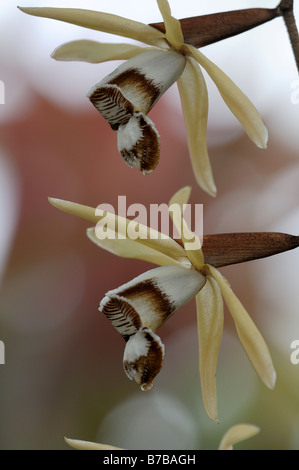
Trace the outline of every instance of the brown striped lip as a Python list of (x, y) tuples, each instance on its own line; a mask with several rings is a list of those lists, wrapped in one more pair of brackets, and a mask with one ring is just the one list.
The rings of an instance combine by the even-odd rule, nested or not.
[(124, 370), (129, 379), (134, 379), (140, 386), (142, 391), (147, 391), (151, 389), (155, 378), (162, 368), (164, 355), (164, 346), (159, 337), (149, 329), (143, 328), (128, 340), (125, 350), (123, 364)]
[(153, 269), (141, 275), (118, 288), (108, 292), (100, 304), (99, 310), (104, 314), (126, 342), (124, 357), (124, 369), (128, 377), (135, 380), (144, 391), (151, 389), (155, 377), (162, 367), (164, 352), (163, 344), (155, 332), (175, 311), (194, 297), (205, 284), (205, 277), (196, 271), (179, 266), (171, 265)]
[(135, 113), (126, 124), (119, 126), (117, 134), (117, 143), (118, 149), (122, 157), (129, 167), (133, 167), (134, 166), (144, 174), (150, 173), (155, 169), (159, 162), (160, 154), (160, 145), (158, 132), (153, 123), (145, 114), (139, 113)]
[(133, 115), (135, 110), (133, 105), (123, 96), (120, 89), (115, 85), (109, 84), (101, 87), (97, 87), (91, 91), (89, 98), (92, 103), (98, 110), (107, 121), (110, 125), (113, 130), (118, 130), (119, 126), (127, 123), (132, 115)]
[(113, 130), (118, 130), (119, 126), (127, 123), (131, 117), (137, 113), (142, 113), (147, 114), (161, 95), (161, 90), (159, 86), (154, 84), (153, 79), (148, 79), (142, 71), (136, 68), (129, 68), (109, 80), (104, 80), (92, 88), (88, 94), (89, 99), (96, 108), (108, 122)]
[(165, 322), (170, 315), (175, 311), (175, 303), (150, 279), (133, 285), (124, 289), (119, 288), (115, 294), (107, 293), (106, 297), (100, 302), (100, 309), (105, 315), (111, 323), (124, 338), (127, 341), (130, 336), (134, 334), (142, 327), (147, 327), (154, 331)]
[(161, 94), (161, 86), (152, 79), (147, 77), (140, 68), (130, 68), (122, 72), (112, 79), (108, 81), (108, 84), (114, 85), (121, 89), (124, 96), (130, 97), (137, 112), (138, 111), (147, 114), (159, 98)]
[(106, 296), (101, 303), (101, 307), (100, 308), (112, 325), (121, 335), (127, 341), (130, 336), (134, 334), (142, 327), (142, 323), (139, 315), (130, 303), (122, 299), (117, 296), (110, 298)]
[(197, 271), (174, 265), (155, 268), (144, 273), (116, 289), (109, 291), (100, 303), (99, 310), (104, 313), (112, 324), (122, 336), (126, 339), (142, 327), (150, 328), (152, 331), (156, 331), (171, 315), (183, 305), (193, 298), (205, 284), (205, 277)]
[(146, 115), (167, 89), (180, 77), (185, 67), (186, 60), (183, 55), (171, 50), (164, 50), (151, 49), (137, 55), (120, 65), (117, 69), (91, 88), (87, 95), (91, 102), (107, 121), (113, 130), (117, 131), (117, 143), (118, 149), (123, 159), (130, 167), (134, 166), (145, 174), (154, 170), (158, 164), (160, 155), (159, 134), (153, 123)]

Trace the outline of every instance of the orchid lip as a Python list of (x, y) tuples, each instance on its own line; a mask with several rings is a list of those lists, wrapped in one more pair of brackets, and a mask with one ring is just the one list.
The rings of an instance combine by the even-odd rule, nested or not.
[(141, 275), (118, 288), (108, 292), (100, 304), (99, 310), (104, 313), (107, 318), (124, 339), (126, 343), (124, 355), (124, 369), (128, 377), (135, 380), (144, 391), (151, 389), (155, 377), (161, 369), (164, 355), (164, 346), (159, 337), (155, 332), (176, 310), (193, 298), (198, 291), (204, 286), (206, 278), (196, 271), (179, 266), (171, 265), (153, 269)]
[(113, 130), (117, 131), (118, 149), (125, 162), (130, 166), (135, 166), (145, 174), (154, 170), (159, 161), (160, 151), (159, 134), (151, 120), (146, 115), (166, 90), (177, 80), (184, 70), (186, 60), (184, 56), (173, 51), (151, 49), (135, 56), (120, 66), (97, 84), (93, 86), (87, 95), (92, 103), (107, 121)]
[(123, 337), (127, 340), (129, 336), (133, 334), (143, 327), (147, 327), (155, 331), (176, 311), (183, 305), (193, 298), (202, 288), (206, 281), (205, 276), (194, 270), (175, 265), (170, 265), (152, 269), (144, 273), (116, 289), (109, 291), (101, 302), (99, 310), (105, 314), (111, 323)]
[(138, 331), (134, 336), (130, 337), (126, 345), (123, 364), (125, 372), (129, 379), (134, 379), (141, 387), (141, 391), (147, 391), (151, 389), (155, 378), (162, 368), (164, 355), (164, 346), (159, 337), (148, 328), (144, 328)]

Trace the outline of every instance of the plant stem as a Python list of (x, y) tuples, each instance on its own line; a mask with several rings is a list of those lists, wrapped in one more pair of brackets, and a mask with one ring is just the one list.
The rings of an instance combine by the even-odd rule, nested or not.
[(278, 6), (280, 13), (283, 17), (288, 33), (292, 47), (297, 67), (299, 73), (299, 36), (298, 31), (295, 20), (293, 9), (293, 0), (282, 0)]

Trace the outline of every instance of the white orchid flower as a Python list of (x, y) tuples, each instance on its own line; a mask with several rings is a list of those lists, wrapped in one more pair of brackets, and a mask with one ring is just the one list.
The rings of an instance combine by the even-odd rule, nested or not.
[[(227, 281), (215, 267), (205, 262), (199, 239), (188, 228), (185, 221), (178, 211), (171, 211), (171, 207), (175, 204), (182, 208), (189, 198), (190, 188), (185, 186), (171, 198), (169, 207), (174, 223), (182, 237), (182, 245), (173, 239), (146, 226), (108, 212), (101, 216), (97, 215), (94, 208), (56, 199), (49, 199), (54, 206), (66, 212), (85, 218), (98, 225), (87, 230), (88, 237), (98, 246), (120, 256), (153, 262), (161, 267), (149, 271), (118, 288), (108, 292), (100, 304), (100, 309), (124, 338), (126, 342), (124, 358), (124, 368), (130, 379), (134, 378), (144, 391), (150, 389), (156, 375), (161, 369), (164, 353), (164, 347), (156, 332), (160, 325), (184, 304), (194, 297), (196, 301), (199, 343), (199, 356), (202, 397), (207, 414), (216, 422), (217, 420), (216, 369), (219, 349), (223, 330), (223, 297), (233, 318), (240, 341), (257, 373), (267, 387), (274, 388), (276, 375), (268, 348), (262, 336), (243, 306), (231, 289)], [(138, 228), (139, 237), (133, 239), (128, 236), (124, 237), (124, 232), (133, 222)], [(97, 229), (102, 233), (103, 223), (112, 227), (110, 235), (105, 238), (97, 236)]]
[(216, 187), (214, 182), (208, 154), (206, 139), (208, 112), (208, 95), (205, 80), (200, 67), (204, 68), (214, 82), (226, 104), (239, 121), (250, 138), (258, 147), (266, 148), (268, 136), (267, 129), (259, 113), (251, 102), (229, 77), (192, 45), (185, 44), (180, 22), (172, 16), (167, 0), (156, 0), (164, 21), (165, 33), (145, 24), (107, 13), (79, 9), (59, 8), (19, 8), (24, 12), (31, 15), (59, 20), (88, 28), (122, 36), (148, 44), (148, 48), (127, 44), (109, 44), (86, 40), (72, 41), (57, 48), (52, 55), (57, 60), (78, 60), (96, 63), (112, 60), (128, 60), (93, 87), (88, 94), (91, 101), (117, 133), (118, 148), (121, 155), (128, 165), (135, 166), (144, 173), (152, 171), (158, 164), (160, 153), (159, 135), (152, 121), (146, 115), (165, 91), (177, 80), (186, 126), (189, 150), (195, 178), (202, 189), (212, 195), (216, 196)]

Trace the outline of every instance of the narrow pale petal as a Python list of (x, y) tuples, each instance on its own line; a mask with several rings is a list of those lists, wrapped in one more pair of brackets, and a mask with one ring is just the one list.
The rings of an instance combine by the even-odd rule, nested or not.
[(182, 208), (184, 204), (187, 204), (190, 198), (191, 192), (191, 188), (190, 186), (187, 186), (183, 187), (174, 194), (171, 199), (169, 204), (173, 203), (178, 204), (179, 204), (181, 208)]
[(155, 332), (170, 316), (182, 306), (191, 300), (202, 288), (205, 284), (206, 277), (194, 270), (172, 265), (159, 267), (146, 272), (114, 290), (108, 292), (100, 304), (100, 309), (107, 317), (111, 323), (126, 340), (132, 335), (142, 328), (148, 328)]
[(17, 7), (22, 11), (27, 14), (35, 16), (58, 20), (95, 30), (109, 33), (133, 39), (152, 45), (166, 47), (165, 35), (154, 28), (145, 24), (115, 15), (107, 13), (83, 9), (39, 7)]
[(216, 281), (211, 276), (207, 276), (205, 287), (196, 295), (198, 335), (199, 339), (199, 348), (200, 370), (201, 385), (203, 402), (208, 416), (217, 423), (217, 404), (216, 381), (216, 371), (218, 355), (223, 331), (223, 302), (220, 289)]
[(191, 263), (187, 257), (184, 249), (171, 238), (156, 239), (144, 239), (138, 238), (134, 239), (126, 238), (118, 238), (118, 233), (108, 228), (105, 230), (107, 234), (106, 238), (97, 236), (95, 228), (89, 228), (87, 231), (87, 235), (94, 244), (118, 256), (146, 261), (162, 266), (167, 265), (180, 265), (188, 269), (191, 267)]
[(241, 441), (248, 439), (252, 437), (260, 432), (260, 428), (254, 425), (248, 424), (237, 424), (239, 425), (232, 426), (224, 435), (217, 450), (233, 450), (233, 445)]
[(157, 0), (158, 6), (162, 15), (164, 21), (166, 33), (166, 38), (169, 42), (175, 49), (179, 50), (184, 42), (184, 37), (182, 31), (180, 22), (175, 18), (171, 14), (170, 6), (167, 0)]
[(54, 207), (67, 213), (74, 215), (92, 222), (96, 223), (102, 218), (96, 215), (96, 209), (91, 207), (72, 202), (50, 197), (49, 196), (48, 200)]
[(180, 94), (181, 102), (185, 120), (190, 156), (194, 174), (198, 184), (205, 191), (212, 196), (216, 196), (216, 189), (213, 177), (207, 148), (206, 135), (207, 131), (208, 109), (208, 95), (205, 81), (202, 73), (198, 65), (194, 59), (188, 57), (184, 71), (178, 81), (178, 86)]
[(65, 436), (65, 442), (72, 447), (78, 450), (124, 450), (124, 449), (105, 444), (96, 443), (88, 441), (85, 441), (67, 438)]
[(236, 329), (241, 342), (245, 350), (257, 373), (266, 386), (272, 389), (275, 385), (276, 375), (268, 348), (263, 338), (252, 320), (237, 297), (232, 291), (228, 282), (220, 273), (217, 269), (209, 265), (209, 269), (212, 275), (218, 284), (235, 323)]
[(232, 112), (239, 121), (250, 138), (259, 148), (267, 148), (268, 133), (267, 129), (259, 113), (253, 104), (247, 97), (221, 69), (214, 64), (199, 51), (194, 47), (190, 45), (184, 45), (185, 49), (190, 53), (207, 72), (217, 87), (223, 99)]
[(76, 40), (64, 44), (56, 48), (51, 55), (54, 59), (61, 61), (83, 61), (93, 63), (99, 63), (111, 60), (126, 60), (149, 49), (147, 48), (129, 44), (105, 43), (89, 40)]
[(187, 186), (177, 191), (171, 198), (168, 205), (169, 209), (169, 213), (172, 220), (175, 226), (183, 241), (184, 236), (189, 238), (189, 241), (193, 237), (193, 233), (189, 229), (183, 217), (184, 213), (184, 207), (188, 202), (191, 192), (191, 187)]
[(181, 236), (182, 241), (184, 245), (185, 251), (190, 261), (197, 269), (201, 269), (204, 264), (204, 257), (201, 248), (201, 244), (200, 240), (195, 233), (191, 231), (188, 227), (183, 215), (184, 204), (187, 204), (190, 194), (190, 187), (184, 187), (173, 195), (169, 203), (169, 212), (172, 219), (176, 228)]
[[(88, 237), (96, 244), (102, 248), (115, 254), (124, 257), (140, 259), (160, 265), (178, 264), (188, 268), (191, 266), (183, 248), (178, 243), (168, 236), (142, 224), (116, 215), (112, 213), (100, 211), (91, 207), (55, 198), (49, 198), (49, 202), (56, 208), (72, 215), (74, 215), (97, 224), (96, 228), (90, 228), (87, 232)], [(101, 232), (103, 235), (106, 230), (108, 235), (101, 237)]]

